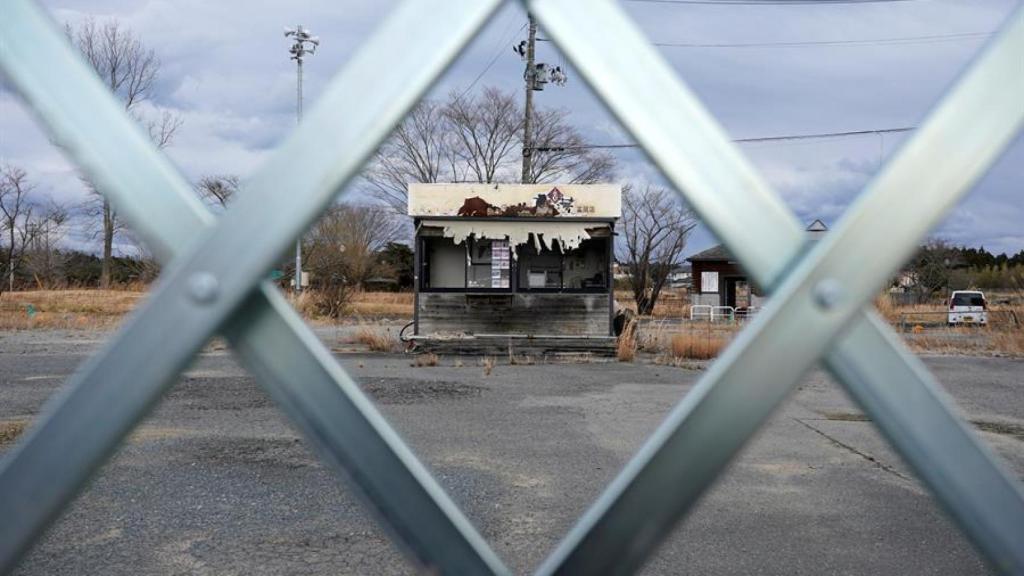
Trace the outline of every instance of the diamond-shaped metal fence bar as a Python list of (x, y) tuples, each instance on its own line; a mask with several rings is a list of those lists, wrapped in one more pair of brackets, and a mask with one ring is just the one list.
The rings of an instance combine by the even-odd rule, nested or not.
[[(587, 566), (586, 558), (581, 564), (563, 563), (558, 560), (568, 550), (574, 550), (573, 540), (590, 533), (590, 527), (596, 537), (591, 537), (591, 543), (596, 539), (621, 549), (624, 546), (631, 549), (625, 561), (601, 563), (595, 569), (605, 572), (622, 570), (631, 571), (670, 527), (676, 517), (680, 516), (705, 485), (709, 484), (746, 437), (733, 437), (723, 444), (713, 437), (707, 450), (690, 452), (698, 458), (690, 463), (699, 471), (696, 480), (688, 478), (678, 470), (672, 470), (671, 466), (643, 466), (648, 457), (679, 456), (679, 452), (659, 451), (657, 448), (665, 440), (677, 441), (686, 435), (675, 434), (686, 427), (687, 418), (677, 418), (682, 413), (685, 416), (688, 404), (696, 409), (689, 415), (690, 429), (706, 432), (715, 425), (714, 417), (722, 407), (730, 418), (748, 418), (748, 436), (760, 423), (764, 416), (782, 397), (789, 386), (788, 380), (795, 380), (817, 358), (817, 355), (825, 351), (828, 340), (836, 335), (846, 319), (857, 312), (858, 308), (870, 296), (872, 282), (880, 283), (885, 266), (895, 267), (902, 256), (895, 254), (888, 259), (895, 262), (882, 262), (875, 275), (846, 286), (830, 281), (849, 277), (842, 274), (843, 270), (837, 270), (836, 259), (864, 247), (858, 244), (867, 239), (863, 238), (865, 229), (856, 219), (877, 213), (879, 202), (886, 202), (886, 185), (875, 183), (876, 192), (868, 194), (851, 211), (852, 217), (847, 217), (836, 230), (835, 235), (804, 259), (794, 263), (794, 271), (782, 281), (777, 291), (789, 297), (774, 304), (758, 332), (775, 327), (784, 329), (792, 326), (793, 318), (802, 314), (822, 314), (825, 318), (815, 318), (813, 329), (820, 340), (809, 344), (819, 347), (809, 352), (801, 349), (795, 363), (804, 366), (782, 371), (781, 378), (773, 380), (772, 385), (764, 390), (754, 389), (755, 395), (741, 398), (729, 395), (743, 388), (727, 377), (737, 372), (743, 375), (745, 361), (748, 367), (751, 356), (761, 354), (764, 360), (773, 361), (773, 357), (764, 357), (765, 339), (745, 333), (715, 367), (700, 386), (700, 397), (683, 404), (642, 451), (640, 455), (567, 541), (548, 564), (571, 571), (572, 566)], [(912, 364), (898, 347), (891, 347), (895, 340), (875, 317), (854, 323), (853, 332), (844, 339), (859, 342), (863, 350), (841, 339), (840, 344), (843, 348), (853, 348), (863, 354), (865, 349), (874, 351), (893, 361), (893, 369), (909, 373), (912, 377), (907, 385), (913, 392), (909, 396), (916, 394), (926, 401), (928, 418), (895, 418), (894, 415), (899, 414), (900, 407), (893, 404), (891, 396), (880, 386), (884, 373), (860, 366), (861, 362), (856, 353), (844, 355), (843, 350), (832, 354), (839, 359), (829, 360), (834, 373), (838, 374), (855, 395), (860, 390), (862, 404), (877, 418), (881, 419), (910, 421), (908, 427), (897, 422), (883, 425), (883, 428), (904, 452), (912, 451), (907, 448), (921, 444), (921, 426), (927, 430), (930, 425), (932, 433), (954, 430), (950, 438), (965, 443), (965, 449), (970, 452), (970, 456), (981, 460), (981, 478), (995, 479), (994, 488), (1005, 495), (1008, 492), (1010, 497), (1006, 504), (1020, 506), (1020, 492), (1015, 492), (1015, 485), (988, 458), (986, 453), (973, 443), (969, 432), (950, 415), (941, 398), (928, 388), (927, 374), (919, 364)], [(185, 358), (176, 364), (164, 367), (152, 373), (158, 380), (161, 376), (170, 380), (183, 363), (245, 297), (246, 286), (255, 286), (261, 273), (260, 270), (267, 267), (259, 263), (261, 258), (274, 256), (269, 249), (265, 253), (246, 259), (242, 268), (243, 278), (237, 282), (221, 282), (227, 279), (213, 275), (205, 265), (215, 263), (224, 258), (224, 246), (237, 247), (250, 239), (247, 235), (255, 226), (246, 227), (236, 208), (229, 212), (224, 223), (214, 231), (212, 238), (206, 239), (212, 256), (199, 254), (203, 247), (191, 246), (191, 255), (187, 264), (179, 263), (169, 269), (169, 278), (154, 295), (154, 303), (151, 303), (132, 324), (119, 335), (119, 342), (131, 337), (133, 333), (144, 336), (148, 333), (147, 328), (155, 332), (163, 318), (167, 318), (158, 308), (161, 302), (173, 307), (178, 306), (181, 311), (196, 307), (205, 309), (212, 314), (214, 311), (219, 316), (198, 330), (192, 330), (184, 335), (201, 342), (192, 344), (193, 351), (180, 353)], [(289, 386), (274, 379), (287, 373), (272, 370), (260, 374), (258, 358), (246, 357), (244, 345), (238, 347), (243, 354), (243, 358), (251, 369), (256, 368), (255, 373), (294, 418), (297, 418), (303, 430), (314, 439), (314, 446), (329, 456), (332, 454), (332, 447), (337, 451), (334, 453), (335, 459), (332, 463), (339, 464), (355, 476), (364, 491), (368, 492), (370, 498), (387, 521), (390, 521), (392, 530), (401, 538), (405, 537), (404, 543), (416, 553), (424, 551), (416, 549), (416, 544), (423, 544), (424, 535), (403, 533), (403, 530), (418, 532), (424, 529), (424, 526), (416, 523), (402, 524), (387, 516), (389, 503), (395, 498), (386, 491), (382, 479), (374, 476), (361, 478), (352, 470), (353, 462), (338, 461), (338, 454), (353, 456), (343, 448), (346, 441), (336, 436), (345, 431), (337, 429), (316, 430), (315, 425), (331, 421), (332, 412), (313, 416), (318, 406), (308, 403), (309, 396), (301, 393), (301, 387)], [(585, 38), (574, 38), (574, 33), (588, 24), (584, 21), (558, 30), (560, 18), (566, 15), (565, 11), (574, 8), (577, 10), (574, 14), (586, 14), (588, 10), (598, 7), (588, 18), (595, 16), (595, 23), (608, 24), (612, 29), (625, 32), (637, 54), (644, 54), (650, 65), (650, 47), (630, 28), (624, 15), (615, 11), (614, 6), (608, 4), (579, 3), (579, 2), (538, 2), (537, 11), (545, 25), (550, 28), (556, 39), (564, 43), (568, 41), (570, 56), (575, 56), (578, 64), (586, 72), (588, 59), (592, 65), (600, 57), (599, 50), (595, 50), (590, 45), (579, 54), (572, 54), (573, 43), (578, 42), (585, 46)], [(1017, 564), (1004, 563), (1000, 555), (1002, 544), (1011, 539), (1000, 529), (1015, 526), (1012, 521), (1016, 518), (1005, 513), (993, 522), (989, 509), (984, 506), (990, 501), (978, 502), (970, 499), (960, 501), (965, 495), (956, 493), (972, 486), (955, 485), (947, 490), (945, 496), (942, 490), (936, 488), (941, 482), (930, 482), (929, 484), (953, 511), (967, 530), (974, 536), (976, 541), (985, 540), (995, 528), (994, 536), (1001, 544), (982, 548), (997, 565), (1013, 567)], [(978, 142), (978, 149), (983, 152), (970, 157), (973, 162), (962, 174), (952, 174), (953, 182), (948, 187), (936, 190), (936, 195), (947, 201), (930, 213), (918, 211), (918, 221), (910, 231), (903, 231), (895, 243), (904, 252), (908, 253), (916, 239), (932, 225), (947, 203), (952, 202), (958, 189), (965, 188), (974, 175), (980, 171), (1000, 147), (1000, 130), (989, 130), (992, 126), (986, 126), (972, 134)], [(652, 127), (644, 127), (642, 120), (623, 113), (622, 101), (615, 102), (617, 92), (619, 95), (628, 91), (601, 87), (600, 74), (595, 74), (592, 66), (588, 74), (591, 81), (602, 92), (628, 126), (640, 137), (644, 135), (651, 136), (641, 140), (670, 177), (678, 183), (694, 183), (679, 176), (687, 173), (684, 169), (682, 173), (671, 169), (675, 164), (666, 164), (664, 158), (658, 158), (658, 144), (666, 144), (665, 151), (694, 153), (692, 158), (682, 157), (673, 159), (690, 169), (700, 165), (703, 160), (700, 150), (694, 150), (692, 146), (674, 147), (675, 140), (680, 138), (685, 143), (687, 139), (672, 134), (665, 140), (663, 132)], [(671, 506), (676, 511), (672, 512), (673, 518), (667, 522), (657, 519), (640, 524), (623, 521), (624, 518), (628, 520), (629, 510), (634, 510), (633, 518), (648, 511), (652, 501), (663, 502), (661, 495), (651, 494), (636, 503), (636, 507), (618, 506), (614, 503), (621, 502), (616, 495), (628, 494), (627, 485), (640, 488), (653, 477), (674, 482), (686, 481), (689, 489), (680, 498), (672, 494)], [(358, 144), (363, 144), (358, 132), (348, 132), (349, 140), (342, 140), (353, 145), (353, 150), (360, 150), (352, 153), (343, 160), (355, 160), (355, 163), (341, 162), (342, 166), (333, 173), (328, 169), (327, 181), (310, 180), (293, 184), (292, 189), (317, 199), (317, 208), (329, 201), (324, 199), (324, 190), (315, 188), (319, 184), (331, 188), (330, 181), (336, 186), (355, 170), (361, 160), (367, 153)], [(244, 307), (239, 310), (231, 324), (226, 327), (230, 336), (232, 330), (250, 328), (254, 331), (241, 337), (243, 344), (247, 338), (256, 338), (255, 334), (265, 335), (269, 343), (272, 335), (279, 335), (283, 331), (260, 330), (273, 324), (274, 313), (265, 312), (266, 306), (258, 298), (250, 298)], [(759, 188), (757, 179), (744, 181), (743, 184), (753, 184), (753, 187), (743, 185), (725, 191), (725, 195), (733, 199), (738, 196), (775, 210), (776, 220), (780, 227), (779, 230), (766, 230), (769, 239), (777, 239), (788, 233), (786, 218), (789, 218), (784, 207), (772, 206), (772, 197), (763, 193), (768, 189), (762, 186)], [(370, 131), (367, 140), (375, 143), (385, 136), (387, 129), (397, 118), (391, 113), (397, 113), (398, 118), (410, 102), (404, 100), (405, 97), (412, 97), (393, 86), (395, 92), (385, 89), (382, 92), (400, 96), (396, 100), (398, 104), (390, 103), (382, 98), (384, 112), (379, 119), (373, 116), (358, 119), (366, 121), (375, 129)], [(744, 235), (730, 236), (722, 233), (728, 226), (707, 209), (708, 205), (714, 206), (714, 201), (706, 198), (710, 194), (717, 194), (719, 189), (696, 187), (694, 191), (683, 186), (704, 216), (735, 251), (735, 243), (746, 238), (748, 241), (751, 230)], [(366, 417), (369, 414), (368, 421), (375, 425), (368, 426), (373, 434), (380, 435), (382, 431), (391, 432), (347, 379), (342, 371), (335, 366), (335, 373), (325, 368), (350, 398), (354, 395), (357, 415)], [(654, 57), (654, 70), (661, 73), (657, 78), (670, 80), (670, 90), (663, 94), (656, 109), (670, 114), (676, 106), (691, 111), (702, 112), (685, 90), (671, 90), (673, 75), (657, 69), (661, 62)], [(266, 200), (272, 198), (272, 185), (276, 176), (280, 183), (289, 166), (271, 163), (247, 188), (248, 195), (259, 196)], [(299, 329), (298, 333), (301, 336), (304, 334), (310, 342), (303, 341), (303, 338), (285, 338), (285, 341), (297, 345), (287, 350), (298, 358), (308, 352), (320, 352), (312, 355), (326, 367), (331, 359), (326, 351), (316, 348), (315, 338)], [(285, 242), (279, 248), (286, 246), (288, 234), (295, 234), (302, 228), (302, 224), (308, 223), (317, 212), (317, 209), (285, 215), (286, 231), (273, 237), (269, 243)], [(393, 435), (384, 437), (389, 441), (369, 448), (372, 458), (394, 456), (396, 452), (408, 457), (399, 459), (415, 464), (415, 460)], [(960, 120), (967, 116), (969, 121), (976, 112), (968, 105), (979, 97), (969, 93), (967, 97), (961, 96), (965, 103), (952, 98), (947, 100), (947, 108), (953, 109), (953, 121), (945, 120), (952, 123), (955, 129), (958, 108), (962, 106), (964, 110), (959, 110)], [(1013, 114), (1016, 110), (1005, 110), (1006, 98), (996, 103), (1004, 106), (996, 106), (987, 119), (1002, 117), (1005, 121), (1004, 141), (1013, 133), (1013, 126), (1020, 118)], [(719, 154), (725, 150), (726, 156), (732, 151), (727, 141), (724, 149), (716, 138), (721, 134), (711, 122), (695, 124), (702, 127), (704, 137), (710, 137), (706, 143), (712, 145), (710, 149)], [(442, 543), (461, 546), (466, 544), (465, 540), (476, 538), (470, 528), (443, 534)], [(454, 525), (464, 522), (447, 500), (435, 493), (433, 502), (427, 497), (427, 508), (433, 510), (438, 505), (449, 513), (448, 519), (455, 518)], [(479, 569), (473, 572), (501, 570), (497, 561), (491, 558), (484, 544), (477, 543), (469, 546), (474, 552), (482, 551), (481, 556), (490, 559), (479, 563)], [(491, 7), (477, 7), (482, 11), (467, 16), (458, 32), (469, 34), (477, 27)], [(744, 172), (745, 165), (741, 163), (714, 163), (708, 173), (720, 176), (728, 173), (729, 169), (736, 169), (741, 179), (750, 175)], [(920, 170), (919, 164), (896, 159), (886, 173), (895, 173), (894, 179), (899, 180), (898, 176)], [(247, 211), (257, 218), (257, 224), (265, 225), (268, 214), (276, 208), (256, 206), (257, 200), (250, 201)], [(441, 65), (424, 72), (424, 75), (417, 77), (411, 92), (419, 92), (431, 81)], [(281, 318), (288, 320), (290, 312), (277, 293), (272, 291), (273, 296), (268, 297), (271, 307), (281, 313)], [(790, 243), (793, 251), (789, 259), (781, 258), (777, 254), (767, 254), (770, 262), (780, 267), (775, 272), (781, 271), (790, 258), (799, 250), (798, 239)], [(607, 69), (621, 73), (622, 66), (629, 67), (632, 63), (613, 59), (601, 63), (611, 65)], [(72, 152), (85, 165), (91, 157), (88, 148), (77, 148)], [(439, 50), (435, 45), (428, 48), (444, 52), (449, 49), (457, 49), (457, 45), (466, 39), (461, 37), (450, 44), (443, 43)], [(51, 129), (58, 135), (61, 133), (62, 125), (59, 115), (55, 114), (51, 119)], [(1005, 72), (1007, 65), (1004, 62), (993, 65), (991, 52), (981, 64), (989, 61), (988, 67)], [(806, 298), (815, 297), (824, 311), (806, 309)], [(769, 286), (777, 285), (768, 274), (753, 273), (762, 283)], [(927, 145), (919, 146), (917, 152), (926, 159), (935, 153)], [(986, 83), (984, 78), (971, 80), (969, 77), (963, 84), (977, 88)], [(302, 146), (286, 144), (282, 154), (290, 151), (297, 156)], [(312, 170), (325, 168), (317, 163), (326, 159), (321, 156), (306, 166)], [(31, 449), (20, 450), (13, 462), (24, 461), (25, 450), (30, 452), (29, 464), (31, 464)], [(247, 322), (247, 316), (259, 317), (261, 313), (267, 320), (266, 322)], [(81, 472), (77, 478), (74, 477), (66, 485), (77, 485), (87, 472)], [(88, 468), (90, 463), (75, 463), (69, 471), (76, 472), (79, 468)], [(47, 455), (37, 452), (35, 458), (41, 461), (43, 469), (47, 463)], [(94, 370), (80, 380), (88, 384), (90, 376), (95, 377), (103, 374)], [(1011, 96), (1020, 96), (1020, 86), (1010, 85)], [(29, 440), (28, 446), (38, 442), (40, 432), (34, 432)], [(753, 401), (756, 409), (752, 411), (743, 411), (744, 404)], [(142, 416), (136, 413), (131, 421), (124, 424), (128, 429)], [(0, 487), (9, 471), (8, 464), (0, 474)], [(39, 94), (28, 94), (28, 100), (40, 108), (36, 100)], [(391, 36), (392, 38), (402, 38), (403, 48), (410, 48), (406, 36)], [(433, 487), (428, 478), (420, 478), (420, 486)], [(351, 108), (339, 108), (348, 113), (354, 108), (364, 111), (355, 105), (360, 100), (357, 97)], [(334, 91), (335, 105), (347, 103)], [(131, 184), (145, 183), (147, 180), (120, 183), (129, 185), (124, 190), (131, 190)], [(60, 420), (58, 413), (51, 414), (50, 423)], [(414, 20), (406, 9), (407, 24), (413, 24)], [(332, 124), (316, 123), (320, 129), (328, 129)], [(137, 411), (142, 412), (149, 406), (143, 401)], [(600, 550), (592, 550), (595, 559), (601, 559)], [(714, 382), (716, 374), (725, 378), (717, 385)], [(445, 570), (454, 565), (437, 564), (436, 567)], [(743, 256), (741, 258), (747, 266), (756, 265)], [(725, 398), (724, 406), (716, 405), (717, 398)], [(95, 466), (105, 453), (99, 454), (91, 465)], [(113, 437), (107, 450), (111, 450), (118, 438)], [(436, 554), (436, 551), (425, 551), (428, 564), (431, 554)], [(13, 67), (10, 62), (2, 62), (5, 70)], [(237, 300), (233, 304), (222, 302), (229, 297)], [(953, 130), (955, 137), (963, 137), (962, 131)], [(332, 102), (330, 90), (323, 102)], [(919, 462), (915, 467), (920, 471), (927, 467)], [(356, 461), (357, 471), (372, 470), (372, 466), (360, 469)], [(914, 142), (918, 142), (922, 137), (916, 139), (904, 149), (912, 149)], [(54, 110), (39, 110), (44, 117)], [(397, 32), (386, 28), (382, 36)], [(569, 554), (569, 558), (580, 559), (580, 554)], [(330, 120), (330, 113), (321, 115), (323, 120)], [(44, 424), (43, 432), (47, 427), (59, 428), (57, 425)], [(636, 93), (626, 97), (627, 110), (629, 98), (636, 98)], [(1015, 48), (1002, 46), (1004, 58), (1007, 50)], [(103, 368), (103, 359), (94, 364), (100, 368)], [(3, 30), (3, 41), (8, 39), (7, 30)], [(672, 97), (683, 96), (684, 98), (676, 103)], [(118, 342), (107, 352), (118, 350)], [(601, 511), (613, 510), (613, 513), (606, 516)], [(344, 403), (332, 404), (332, 406), (344, 408)], [(145, 143), (134, 142), (135, 145), (145, 148)], [(303, 222), (289, 228), (294, 222), (291, 219)], [(350, 67), (346, 70), (346, 75), (352, 78)], [(227, 284), (227, 290), (222, 294), (222, 284)], [(1012, 523), (999, 522), (1009, 517)], [(329, 108), (322, 103), (317, 110)], [(337, 84), (344, 84), (345, 74)], [(876, 229), (887, 229), (883, 224), (876, 227)], [(998, 497), (990, 497), (991, 501), (998, 502)], [(289, 140), (289, 143), (295, 143), (297, 136)], [(866, 338), (855, 338), (857, 332)], [(174, 184), (166, 189), (174, 192)], [(370, 105), (371, 112), (380, 112), (381, 109), (374, 110)], [(936, 124), (941, 127), (946, 125), (940, 121)], [(179, 251), (180, 254), (190, 251), (185, 249)], [(479, 17), (475, 23), (470, 21), (475, 17)], [(971, 524), (972, 517), (979, 522)], [(702, 207), (699, 202), (703, 199), (705, 205)], [(787, 244), (780, 240), (783, 249)], [(292, 402), (295, 399), (304, 399), (304, 401)], [(923, 446), (929, 449), (932, 447), (926, 443)], [(610, 21), (600, 22), (610, 16)], [(446, 61), (450, 54), (440, 59)], [(745, 354), (741, 354), (739, 350), (746, 349)], [(63, 498), (70, 498), (70, 491)], [(181, 299), (189, 303), (181, 305)], [(956, 500), (952, 506), (948, 500)], [(412, 467), (414, 474), (419, 468)], [(666, 487), (671, 489), (675, 488), (673, 484)], [(284, 323), (285, 328), (289, 328), (288, 322)], [(0, 508), (5, 503), (0, 499)], [(634, 478), (632, 472), (639, 472)], [(96, 170), (102, 175), (103, 169)], [(315, 133), (315, 129), (305, 131)], [(259, 290), (266, 292), (265, 286)], [(186, 344), (181, 345), (182, 348), (188, 348)], [(274, 157), (280, 160), (281, 154)], [(957, 176), (962, 180), (956, 183)], [(148, 201), (140, 204), (145, 207)], [(923, 474), (927, 481), (929, 475)], [(56, 510), (59, 502), (52, 508)], [(417, 556), (424, 562), (423, 556)], [(963, 92), (963, 85), (958, 92)], [(298, 319), (290, 316), (297, 323)], [(142, 324), (142, 329), (135, 328)], [(69, 412), (74, 416), (75, 410)], [(357, 72), (354, 77), (360, 78)], [(893, 189), (890, 183), (888, 190)], [(1013, 554), (1010, 554), (1010, 559), (1013, 560)], [(144, 214), (136, 214), (143, 218)], [(306, 190), (305, 185), (312, 189)], [(757, 242), (764, 239), (756, 238)], [(911, 463), (916, 464), (911, 457)], [(368, 48), (367, 52), (374, 52)], [(169, 180), (173, 184), (173, 177)], [(1014, 31), (1011, 29), (1007, 35)], [(1008, 66), (1013, 71), (1012, 65)]]
[[(263, 283), (224, 330), (242, 361), (303, 432), (316, 451), (329, 464), (352, 479), (395, 538), (422, 566), (448, 573), (505, 573), (505, 568), (315, 336), (270, 283)], [(215, 222), (186, 183), (138, 129), (36, 5), (26, 2), (6, 2), (0, 27), (0, 64), (49, 129), (55, 141), (64, 147), (164, 262), (182, 251)], [(0, 569), (11, 567), (24, 548), (117, 442), (108, 429), (105, 438), (96, 438), (92, 430), (120, 417), (128, 428), (147, 411), (150, 400), (133, 389), (123, 393), (136, 393), (132, 404), (118, 398), (84, 407), (81, 401), (62, 404), (87, 423), (87, 430), (70, 430), (66, 419), (50, 417), (46, 424), (61, 443), (59, 457), (41, 451), (33, 431), (28, 442), (6, 458), (0, 477)], [(384, 113), (365, 107), (349, 107), (347, 112), (383, 124), (401, 119), (402, 107), (414, 101), (432, 79), (421, 68), (439, 70), (468, 39), (497, 3), (459, 3), (409, 6), (395, 14), (349, 69), (384, 67), (401, 76), (410, 72), (414, 81), (384, 91), (410, 92)], [(356, 132), (331, 140), (333, 155), (365, 155), (376, 145)], [(339, 106), (338, 93), (356, 93), (376, 84), (350, 72), (323, 106)], [(393, 38), (420, 35), (422, 59), (395, 54)], [(437, 36), (418, 34), (417, 28), (434, 20)], [(67, 452), (81, 455), (71, 462)], [(349, 170), (360, 162), (349, 160)]]
[[(667, 176), (758, 282), (776, 294), (765, 311), (737, 340), (674, 411), (541, 569), (541, 573), (618, 573), (635, 568), (717, 475), (849, 319), (911, 252), (918, 241), (1010, 141), (1024, 118), (1024, 11), (1012, 16), (997, 45), (987, 51), (819, 246), (801, 259), (807, 241), (796, 221), (624, 13), (609, 1), (537, 0), (529, 4), (543, 26)], [(996, 567), (1024, 571), (1024, 506), (1018, 482), (1001, 469), (958, 417), (922, 364), (907, 353), (876, 314), (867, 311), (852, 322), (827, 359), (828, 365)]]

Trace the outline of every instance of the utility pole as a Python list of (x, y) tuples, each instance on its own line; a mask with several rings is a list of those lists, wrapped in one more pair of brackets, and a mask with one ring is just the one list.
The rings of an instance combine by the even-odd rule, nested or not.
[(532, 183), (532, 173), (533, 154), (539, 149), (534, 146), (533, 131), (533, 92), (543, 90), (545, 84), (552, 83), (558, 86), (564, 86), (568, 78), (560, 65), (552, 67), (546, 64), (535, 62), (535, 51), (537, 27), (536, 22), (532, 15), (528, 15), (529, 21), (529, 27), (528, 40), (521, 41), (518, 45), (513, 45), (513, 50), (526, 64), (524, 73), (525, 89), (525, 97), (523, 133), (522, 166), (522, 183)]
[(536, 36), (536, 22), (532, 14), (528, 14), (529, 22), (529, 30), (526, 48), (526, 68), (524, 73), (525, 85), (524, 127), (522, 157), (522, 183), (531, 183), (533, 143), (532, 136), (533, 94), (536, 84), (535, 50)]
[[(304, 56), (314, 54), (319, 44), (319, 38), (311, 35), (309, 30), (303, 28), (301, 24), (294, 29), (285, 28), (285, 37), (293, 37), (294, 41), (289, 50), (292, 60), (297, 61), (297, 123), (301, 123), (303, 102), (303, 62)], [(302, 235), (300, 235), (296, 242), (295, 271), (294, 286), (296, 294), (302, 291)]]

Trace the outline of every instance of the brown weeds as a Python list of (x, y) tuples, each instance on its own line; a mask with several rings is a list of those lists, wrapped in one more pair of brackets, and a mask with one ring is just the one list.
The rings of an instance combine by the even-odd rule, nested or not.
[(414, 360), (412, 366), (417, 367), (433, 367), (438, 365), (440, 360), (436, 354), (432, 353), (427, 353), (425, 354), (417, 355)]
[(355, 292), (351, 297), (349, 304), (349, 310), (355, 316), (371, 318), (411, 318), (413, 314), (414, 294), (407, 292)]
[(366, 345), (371, 351), (382, 352), (391, 352), (396, 350), (397, 346), (397, 340), (389, 329), (383, 331), (367, 326), (362, 326), (356, 333), (354, 340), (358, 343)]
[(28, 420), (10, 420), (8, 421), (0, 421), (0, 446), (12, 443), (24, 432), (28, 425)]
[(31, 329), (98, 329), (116, 326), (124, 315), (132, 311), (145, 296), (145, 292), (135, 292), (124, 290), (42, 290), (34, 291), (5, 292), (0, 297), (0, 329), (12, 330)]
[(618, 338), (616, 346), (616, 357), (621, 362), (632, 362), (635, 358), (637, 347), (637, 322), (630, 319), (624, 327), (622, 332)]
[(483, 368), (483, 375), (488, 377), (491, 373), (495, 365), (495, 361), (493, 357), (485, 357), (481, 359), (480, 363)]
[(679, 333), (672, 336), (671, 343), (671, 355), (677, 358), (704, 360), (716, 357), (725, 346), (727, 341), (709, 333), (705, 334), (692, 333)]

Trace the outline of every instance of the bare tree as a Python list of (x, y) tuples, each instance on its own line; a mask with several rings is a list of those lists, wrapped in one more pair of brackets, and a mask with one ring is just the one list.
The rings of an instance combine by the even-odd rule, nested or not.
[(64, 266), (68, 255), (60, 249), (70, 217), (67, 206), (51, 200), (39, 205), (38, 215), (28, 224), (33, 228), (25, 260), (25, 269), (33, 278), (40, 289), (62, 286), (66, 282)]
[(239, 177), (232, 175), (221, 175), (217, 176), (207, 176), (202, 178), (195, 187), (202, 198), (209, 203), (224, 208), (239, 190)]
[(576, 128), (568, 123), (568, 113), (562, 109), (535, 110), (533, 121), (533, 140), (535, 148), (531, 165), (530, 182), (560, 182), (586, 184), (611, 180), (614, 176), (615, 160), (610, 154), (587, 147), (588, 143)]
[(312, 282), (315, 288), (340, 283), (361, 288), (366, 281), (381, 272), (377, 253), (402, 236), (401, 226), (391, 211), (381, 206), (340, 204), (331, 207), (321, 218), (307, 236), (304, 247), (306, 258), (313, 276)]
[(923, 246), (919, 250), (908, 266), (914, 281), (913, 287), (919, 301), (926, 301), (941, 291), (949, 287), (952, 267), (959, 263), (957, 252), (948, 242), (940, 238), (932, 238)]
[(35, 230), (32, 224), (34, 207), (29, 196), (34, 188), (28, 181), (26, 172), (22, 168), (6, 165), (0, 168), (0, 226), (2, 254), (3, 260), (0, 264), (0, 293), (2, 293), (5, 282), (13, 291), (15, 273), (21, 266)]
[(448, 130), (443, 109), (437, 102), (424, 99), (395, 130), (390, 137), (378, 150), (363, 175), (372, 193), (398, 213), (406, 212), (407, 186), (410, 182), (424, 183), (450, 181), (458, 178)]
[(488, 183), (514, 179), (515, 175), (511, 170), (511, 157), (516, 150), (517, 138), (523, 123), (522, 111), (512, 93), (505, 92), (493, 87), (487, 87), (479, 97), (465, 98), (453, 93), (445, 105), (443, 113), (447, 123), (446, 128), (452, 133), (454, 141), (452, 152), (468, 169), (477, 182)]
[[(123, 103), (126, 111), (142, 123), (148, 131), (155, 144), (160, 147), (168, 145), (181, 123), (180, 118), (166, 110), (156, 119), (145, 121), (137, 113), (136, 107), (141, 103), (152, 99), (154, 86), (159, 73), (160, 63), (153, 50), (146, 48), (134, 33), (113, 19), (101, 23), (89, 18), (76, 28), (68, 25), (64, 28), (68, 38), (76, 45), (104, 83)], [(114, 238), (121, 227), (116, 214), (104, 196), (91, 201), (89, 211), (101, 217), (103, 248), (101, 287), (109, 288)]]
[[(423, 101), (404, 121), (380, 149), (363, 175), (371, 193), (401, 214), (406, 211), (408, 183), (452, 182), (471, 181), (485, 183), (519, 181), (519, 158), (522, 148), (522, 111), (515, 94), (487, 87), (478, 95), (469, 97), (452, 92), (443, 106), (432, 100)], [(568, 121), (568, 112), (563, 110), (536, 110), (535, 115), (535, 145), (546, 150), (534, 152), (533, 173), (530, 178), (533, 182), (593, 183), (613, 178), (614, 158), (606, 153), (587, 148), (585, 139)]]
[(645, 316), (652, 313), (660, 293), (674, 268), (682, 263), (683, 252), (690, 234), (698, 222), (695, 214), (683, 205), (678, 195), (665, 189), (646, 185), (642, 188), (626, 185), (623, 190), (623, 211), (619, 229), (624, 242), (618, 246), (619, 260), (625, 263), (638, 313)]

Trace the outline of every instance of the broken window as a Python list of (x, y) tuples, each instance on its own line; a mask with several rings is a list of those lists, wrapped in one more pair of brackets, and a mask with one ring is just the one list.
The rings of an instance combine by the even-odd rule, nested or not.
[(467, 288), (510, 288), (511, 256), (508, 240), (496, 240), (471, 238), (467, 240), (470, 254), (467, 275)]
[(536, 246), (537, 242), (530, 241), (519, 247), (517, 263), (517, 288), (521, 291), (605, 291), (608, 287), (608, 261), (610, 238), (592, 238), (581, 242), (576, 249), (563, 251), (557, 240), (549, 243), (540, 242), (540, 251)]
[(606, 292), (609, 287), (609, 257), (611, 242), (611, 236), (585, 239), (576, 248), (563, 250), (559, 240), (544, 241), (543, 235), (536, 239), (531, 232), (527, 242), (515, 248), (515, 259), (509, 239), (479, 238), (471, 234), (462, 242), (457, 243), (451, 238), (439, 236), (425, 236), (420, 239), (421, 289), (427, 291), (437, 290), (446, 291), (514, 291), (538, 291), (561, 292)]
[(569, 290), (583, 290), (608, 289), (609, 263), (610, 238), (592, 238), (581, 242), (577, 249), (567, 251), (563, 257), (563, 288)]
[[(517, 287), (521, 290), (536, 290), (541, 289), (558, 290), (562, 287), (561, 270), (562, 253), (557, 242), (552, 242), (548, 245), (544, 244), (542, 239), (536, 239), (531, 233), (531, 241), (519, 247), (518, 254), (518, 282)], [(540, 250), (537, 249), (536, 244), (540, 244)]]
[(443, 289), (466, 288), (466, 248), (463, 243), (457, 244), (450, 238), (439, 237), (423, 238), (422, 247), (422, 285), (424, 289)]

